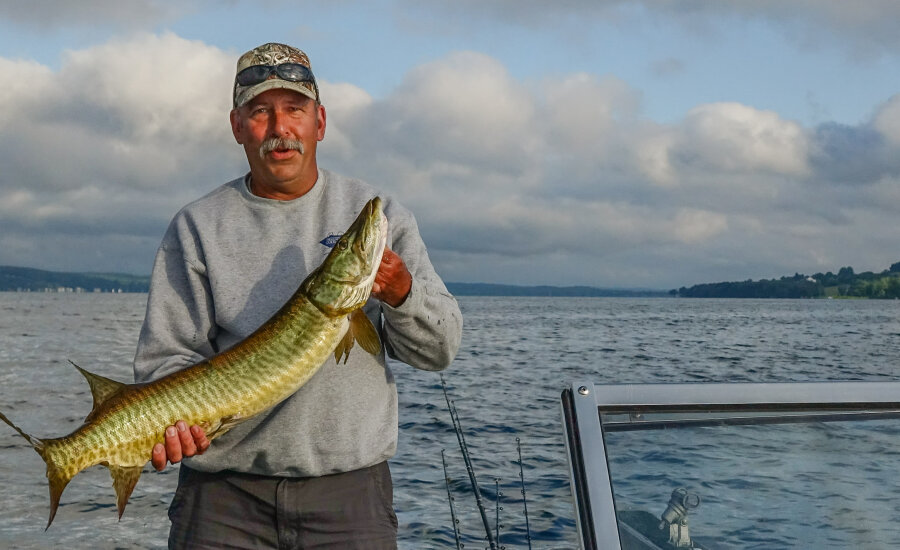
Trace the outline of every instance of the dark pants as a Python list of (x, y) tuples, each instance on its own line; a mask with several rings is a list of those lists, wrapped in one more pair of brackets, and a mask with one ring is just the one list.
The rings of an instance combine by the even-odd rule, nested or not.
[(391, 477), (387, 462), (367, 468), (345, 473), (313, 478), (281, 478), (229, 472), (204, 473), (181, 466), (178, 488), (169, 510), (170, 526), (169, 549), (242, 549), (257, 548), (302, 549), (396, 550), (397, 521), (392, 504), (393, 495)]

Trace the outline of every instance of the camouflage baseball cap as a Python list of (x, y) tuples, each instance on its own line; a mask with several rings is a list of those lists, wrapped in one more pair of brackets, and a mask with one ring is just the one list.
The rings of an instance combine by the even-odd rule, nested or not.
[(235, 108), (242, 106), (261, 93), (271, 89), (287, 89), (295, 91), (319, 102), (319, 92), (311, 68), (308, 56), (303, 51), (284, 44), (274, 43), (266, 43), (243, 54), (238, 60), (234, 85), (233, 104)]

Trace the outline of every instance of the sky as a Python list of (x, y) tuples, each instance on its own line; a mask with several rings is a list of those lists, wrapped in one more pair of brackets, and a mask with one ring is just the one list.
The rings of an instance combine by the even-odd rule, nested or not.
[(854, 3), (843, 0), (554, 0), (379, 0), (364, 2), (348, 0), (89, 0), (78, 2), (0, 0), (0, 264), (59, 270), (149, 274), (162, 235), (177, 209), (247, 171), (246, 157), (231, 135), (228, 116), (235, 63), (241, 53), (268, 41), (289, 43), (309, 53), (327, 112), (326, 138), (319, 146), (320, 167), (368, 181), (412, 209), (437, 271), (446, 281), (668, 289), (702, 283), (854, 269), (881, 272), (900, 258), (900, 1), (882, 0)]

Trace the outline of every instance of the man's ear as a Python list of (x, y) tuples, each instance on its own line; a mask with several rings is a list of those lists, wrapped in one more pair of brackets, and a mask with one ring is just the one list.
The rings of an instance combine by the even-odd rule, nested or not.
[(316, 106), (317, 110), (317, 133), (316, 135), (317, 141), (321, 141), (324, 139), (326, 126), (326, 112), (325, 108), (323, 104), (320, 103)]
[(243, 145), (242, 137), (243, 131), (243, 121), (239, 113), (237, 108), (230, 111), (230, 121), (234, 137), (237, 143)]

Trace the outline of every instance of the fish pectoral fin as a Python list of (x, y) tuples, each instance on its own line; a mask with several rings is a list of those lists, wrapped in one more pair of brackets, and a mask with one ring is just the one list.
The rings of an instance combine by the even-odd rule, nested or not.
[(90, 420), (100, 406), (111, 397), (128, 384), (115, 381), (90, 372), (80, 367), (70, 360), (69, 362), (83, 375), (89, 384), (94, 401), (91, 412), (87, 416), (86, 421)]
[(341, 363), (342, 357), (345, 364), (353, 346), (354, 342), (358, 342), (363, 349), (371, 354), (376, 355), (381, 351), (381, 343), (376, 330), (371, 321), (361, 308), (349, 315), (349, 327), (342, 340), (340, 341), (335, 349), (334, 356), (337, 363)]
[(381, 343), (376, 329), (369, 318), (362, 309), (358, 309), (350, 316), (350, 328), (353, 334), (354, 339), (358, 342), (363, 349), (373, 355), (379, 354), (381, 350)]
[(117, 497), (117, 507), (119, 520), (122, 515), (135, 486), (143, 471), (143, 466), (122, 466), (108, 465), (113, 480), (113, 484)]

